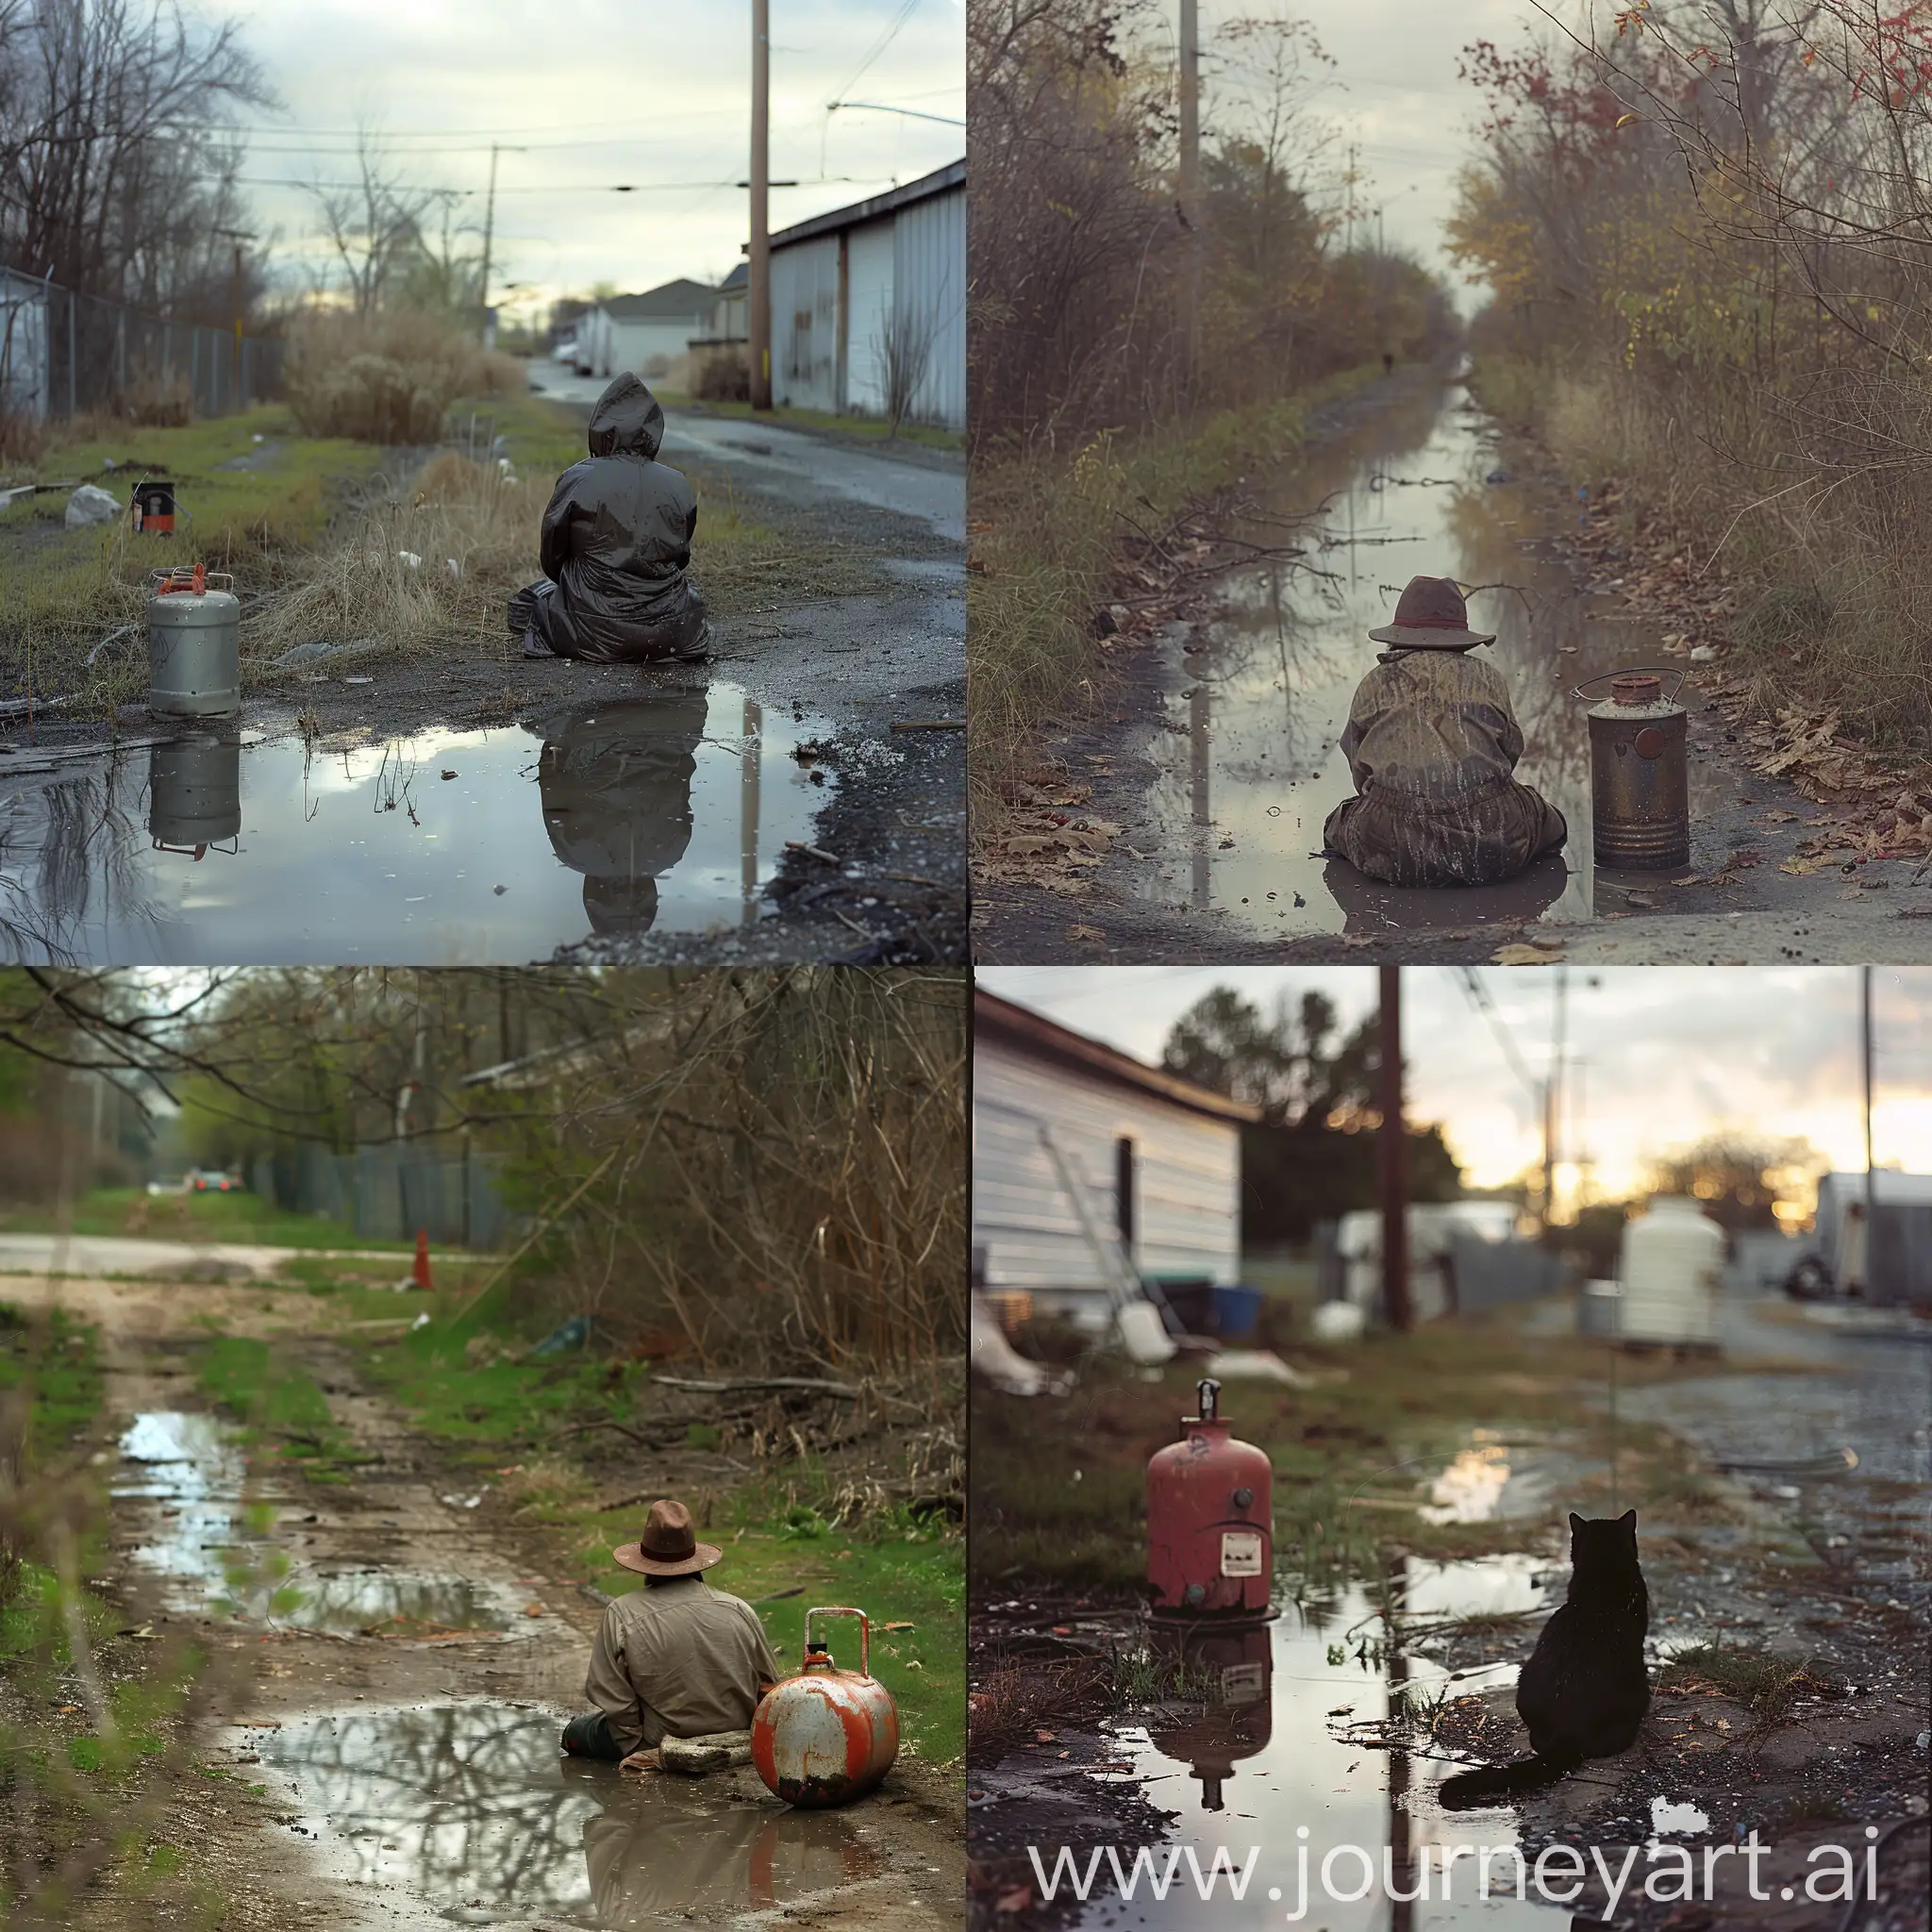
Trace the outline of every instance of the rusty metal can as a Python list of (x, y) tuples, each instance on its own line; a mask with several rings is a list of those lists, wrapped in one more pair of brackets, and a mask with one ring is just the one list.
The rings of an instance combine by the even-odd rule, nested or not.
[[(1690, 858), (1687, 711), (1676, 700), (1683, 684), (1682, 673), (1668, 699), (1662, 694), (1662, 672), (1636, 669), (1609, 674), (1610, 695), (1591, 705), (1588, 719), (1591, 750), (1593, 853), (1598, 866), (1624, 870), (1662, 870), (1686, 865)], [(1589, 686), (1606, 681), (1598, 677), (1577, 687), (1573, 694), (1588, 703)]]
[(1263, 1450), (1233, 1438), (1227, 1422), (1218, 1412), (1220, 1383), (1207, 1378), (1198, 1383), (1199, 1414), (1180, 1419), (1181, 1437), (1150, 1457), (1144, 1480), (1149, 1589), (1155, 1617), (1256, 1619), (1269, 1616), (1273, 1571), (1272, 1465)]
[[(844, 1607), (808, 1608), (804, 1624), (804, 1657), (800, 1672), (765, 1693), (753, 1717), (752, 1760), (766, 1787), (788, 1803), (804, 1809), (841, 1806), (876, 1788), (895, 1761), (899, 1744), (898, 1713), (890, 1692), (869, 1673), (869, 1621), (862, 1610)], [(861, 1661), (858, 1672), (836, 1668), (827, 1644), (813, 1638), (813, 1619), (851, 1615), (860, 1622)]]

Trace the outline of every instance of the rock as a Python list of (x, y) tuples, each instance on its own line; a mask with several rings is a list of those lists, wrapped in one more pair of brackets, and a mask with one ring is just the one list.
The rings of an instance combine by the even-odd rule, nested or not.
[(661, 1769), (688, 1775), (701, 1775), (750, 1762), (751, 1756), (751, 1733), (748, 1729), (691, 1737), (665, 1739), (659, 1748)]
[(124, 508), (113, 494), (94, 485), (82, 484), (74, 491), (67, 503), (64, 519), (65, 526), (71, 529), (100, 525), (117, 521)]

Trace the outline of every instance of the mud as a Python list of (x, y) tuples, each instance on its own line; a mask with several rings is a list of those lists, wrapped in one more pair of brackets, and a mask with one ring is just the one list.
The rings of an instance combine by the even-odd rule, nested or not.
[[(957, 1924), (963, 1880), (957, 1802), (929, 1767), (904, 1757), (879, 1791), (832, 1814), (807, 1815), (779, 1804), (746, 1768), (700, 1779), (624, 1777), (614, 1765), (562, 1760), (557, 1733), (577, 1707), (597, 1607), (580, 1593), (541, 1529), (478, 1520), (452, 1466), (358, 1380), (348, 1352), (304, 1327), (310, 1298), (263, 1286), (3, 1275), (0, 1295), (24, 1307), (59, 1302), (101, 1325), (112, 1424), (113, 1520), (103, 1581), (152, 1632), (188, 1632), (231, 1679), (231, 1726), (205, 1745), (221, 1780), (193, 1780), (172, 1799), (163, 1833), (190, 1844), (234, 1926), (609, 1925), (860, 1922), (912, 1932)], [(317, 1376), (351, 1445), (352, 1479), (311, 1484), (290, 1464), (249, 1465), (230, 1428), (193, 1407), (192, 1359), (208, 1316), (235, 1333), (278, 1334)]]
[[(1837, 821), (1788, 783), (1750, 771), (1724, 711), (1687, 683), (1692, 834), (1691, 864), (1659, 874), (1600, 873), (1592, 863), (1586, 708), (1572, 688), (1619, 666), (1672, 663), (1661, 625), (1631, 621), (1611, 586), (1598, 591), (1575, 577), (1558, 544), (1564, 514), (1461, 387), (1419, 370), (1379, 384), (1318, 415), (1295, 461), (1223, 508), (1220, 541), (1261, 560), (1224, 572), (1220, 591), (1122, 661), (1097, 717), (1050, 738), (1042, 749), (1090, 791), (1090, 816), (1121, 827), (1088, 890), (1076, 898), (1022, 885), (987, 885), (974, 914), (986, 960), (1487, 960), (1511, 945), (1583, 959), (1716, 963), (1932, 957), (1932, 875), (1915, 860), (1857, 860), (1800, 874), (1780, 868)], [(1380, 649), (1366, 637), (1414, 573), (1444, 574), (1484, 588), (1471, 597), (1472, 623), (1499, 636), (1484, 652), (1507, 676), (1527, 744), (1517, 774), (1563, 810), (1572, 835), (1563, 854), (1502, 888), (1429, 893), (1387, 888), (1320, 854), (1324, 816), (1354, 789), (1338, 743), (1353, 688)]]

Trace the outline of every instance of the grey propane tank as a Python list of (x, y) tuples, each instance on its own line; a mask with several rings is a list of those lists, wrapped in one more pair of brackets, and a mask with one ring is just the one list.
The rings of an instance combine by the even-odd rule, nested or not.
[(232, 575), (197, 565), (151, 573), (148, 616), (151, 709), (168, 714), (198, 717), (229, 714), (240, 710), (239, 649), (239, 599), (232, 593)]
[(150, 750), (148, 824), (154, 849), (185, 852), (199, 859), (209, 847), (238, 836), (242, 827), (240, 741), (203, 732), (154, 745)]

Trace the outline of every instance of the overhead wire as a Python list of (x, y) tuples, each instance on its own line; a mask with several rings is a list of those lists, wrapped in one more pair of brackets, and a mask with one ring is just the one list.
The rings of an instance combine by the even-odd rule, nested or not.
[(1544, 1086), (1531, 1073), (1475, 968), (1458, 968), (1458, 978), (1467, 998), (1487, 1022), (1511, 1069), (1533, 1099), (1541, 1103)]

